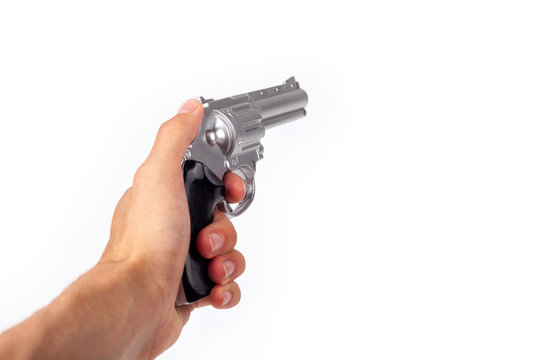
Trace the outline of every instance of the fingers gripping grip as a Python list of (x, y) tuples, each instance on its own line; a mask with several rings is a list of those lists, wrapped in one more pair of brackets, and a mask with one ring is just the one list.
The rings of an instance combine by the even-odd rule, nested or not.
[(207, 167), (198, 161), (188, 160), (184, 164), (184, 178), (185, 188), (189, 210), (191, 230), (189, 249), (182, 278), (182, 283), (185, 296), (188, 303), (196, 301), (208, 295), (215, 284), (210, 278), (208, 274), (208, 268), (209, 260), (202, 257), (198, 251), (196, 245), (196, 239), (199, 232), (213, 221), (213, 213), (217, 204), (224, 200), (225, 190), (224, 185), (220, 179)]

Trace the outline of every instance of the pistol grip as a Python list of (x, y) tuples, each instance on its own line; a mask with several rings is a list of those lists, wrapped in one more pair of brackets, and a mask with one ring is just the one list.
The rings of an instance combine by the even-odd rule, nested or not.
[(181, 293), (183, 290), (186, 302), (191, 303), (209, 295), (211, 290), (215, 284), (210, 278), (208, 274), (208, 268), (209, 260), (202, 257), (198, 251), (196, 245), (197, 236), (199, 232), (213, 221), (213, 213), (218, 203), (224, 201), (225, 189), (223, 183), (210, 169), (200, 162), (192, 160), (186, 160), (184, 164), (184, 178), (185, 188), (189, 210), (191, 230), (189, 249), (182, 278), (182, 286), (179, 291), (178, 300), (182, 297)]

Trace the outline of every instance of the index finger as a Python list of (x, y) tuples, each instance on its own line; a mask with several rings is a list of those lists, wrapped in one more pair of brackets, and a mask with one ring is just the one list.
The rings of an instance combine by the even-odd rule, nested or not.
[(244, 197), (245, 193), (245, 189), (244, 184), (242, 178), (234, 173), (229, 171), (224, 176), (223, 181), (225, 185), (225, 197), (227, 202), (232, 203), (239, 203)]

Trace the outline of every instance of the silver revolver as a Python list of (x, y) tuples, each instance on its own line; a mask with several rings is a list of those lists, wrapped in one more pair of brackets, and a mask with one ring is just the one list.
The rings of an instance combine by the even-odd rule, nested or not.
[[(178, 306), (196, 301), (208, 295), (215, 284), (208, 276), (208, 260), (201, 256), (196, 247), (196, 239), (199, 232), (213, 221), (213, 210), (217, 207), (231, 217), (239, 215), (247, 209), (253, 200), (255, 192), (255, 184), (254, 179), (257, 161), (263, 158), (263, 147), (260, 142), (264, 136), (266, 129), (299, 119), (306, 115), (305, 107), (308, 101), (308, 97), (305, 91), (301, 89), (295, 78), (291, 77), (280, 85), (267, 88), (218, 100), (199, 98), (204, 108), (204, 115), (199, 133), (184, 156), (183, 166), (185, 187), (190, 215), (191, 231), (189, 250), (176, 302)], [(227, 171), (232, 171), (243, 177), (245, 188), (245, 198), (233, 209), (225, 199), (225, 189), (221, 180)]]

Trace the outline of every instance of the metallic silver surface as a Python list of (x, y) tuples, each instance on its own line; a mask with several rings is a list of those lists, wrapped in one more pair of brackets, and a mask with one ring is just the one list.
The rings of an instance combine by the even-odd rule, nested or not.
[(308, 101), (307, 93), (300, 88), (298, 82), (292, 77), (280, 85), (218, 100), (199, 98), (204, 107), (204, 115), (199, 133), (184, 156), (184, 160), (190, 159), (202, 162), (220, 178), (228, 171), (232, 171), (240, 175), (244, 180), (246, 193), (243, 201), (233, 209), (226, 201), (219, 206), (230, 217), (237, 216), (246, 210), (253, 200), (255, 193), (255, 186), (254, 179), (257, 161), (263, 158), (264, 148), (259, 141), (264, 137), (266, 129), (298, 119), (306, 115), (305, 107)]
[(180, 283), (179, 291), (178, 291), (176, 300), (175, 301), (175, 306), (180, 306), (189, 304), (189, 303), (186, 298), (184, 290), (183, 285), (184, 284)]

